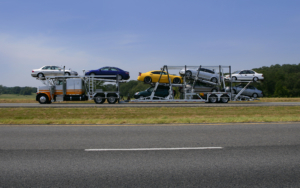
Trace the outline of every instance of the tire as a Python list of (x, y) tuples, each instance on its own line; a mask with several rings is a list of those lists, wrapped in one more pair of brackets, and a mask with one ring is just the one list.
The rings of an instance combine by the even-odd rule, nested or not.
[(214, 77), (210, 80), (213, 81), (211, 82), (218, 83), (218, 79)]
[(97, 95), (99, 96), (95, 96), (94, 98), (94, 102), (97, 104), (103, 104), (105, 102), (105, 98), (101, 96)]
[(255, 82), (259, 81), (260, 80), (256, 77), (254, 77), (253, 80)]
[(151, 77), (145, 77), (144, 80), (144, 82), (148, 84), (152, 83), (152, 81)]
[(111, 104), (115, 104), (117, 101), (117, 97), (115, 96), (111, 96), (113, 95), (107, 97), (107, 99), (108, 103)]
[(182, 81), (178, 78), (174, 78), (173, 81), (174, 84), (180, 84), (181, 82)]
[(95, 73), (90, 73), (90, 76), (94, 77), (95, 75)]
[(222, 103), (228, 103), (229, 99), (230, 98), (226, 95), (222, 95), (220, 101)]
[(44, 78), (44, 74), (42, 73), (38, 73), (37, 77), (41, 79), (42, 78)]
[(232, 89), (232, 93), (234, 94), (238, 94), (237, 93), (235, 89)]
[(123, 79), (122, 75), (118, 75), (118, 80), (122, 80)]
[(48, 96), (43, 94), (44, 95), (40, 95), (38, 98), (38, 102), (41, 104), (45, 104), (49, 103), (49, 101)]
[(237, 81), (237, 77), (233, 76), (235, 77), (232, 77), (232, 81)]
[(257, 93), (253, 93), (252, 97), (257, 98), (258, 98), (258, 94)]
[(215, 95), (210, 95), (209, 100), (210, 103), (217, 103), (218, 101), (218, 97)]
[(191, 78), (192, 76), (192, 72), (190, 71), (186, 71), (186, 75), (185, 73), (186, 78)]
[(64, 76), (70, 76), (70, 73), (66, 72), (65, 72)]
[(218, 92), (218, 90), (214, 88), (214, 89), (211, 90), (211, 92)]

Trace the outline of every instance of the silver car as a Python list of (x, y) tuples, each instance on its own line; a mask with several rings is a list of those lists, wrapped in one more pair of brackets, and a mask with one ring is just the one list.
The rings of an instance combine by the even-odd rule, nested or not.
[[(244, 95), (256, 98), (261, 97), (263, 97), (263, 92), (260, 90), (259, 90), (253, 86), (249, 85), (243, 92), (242, 95)], [(233, 87), (232, 88), (232, 92), (233, 94), (237, 94), (247, 85), (242, 84), (238, 84), (240, 85), (237, 85)], [(226, 91), (228, 92), (230, 91), (230, 87), (226, 87)]]
[[(198, 76), (198, 77), (203, 79), (206, 80), (216, 83), (218, 83), (219, 75), (220, 74), (214, 73), (216, 72), (210, 69), (202, 68), (200, 69), (186, 69), (186, 73), (185, 70), (185, 69), (180, 70), (179, 73), (181, 76), (185, 76), (184, 75), (188, 78), (196, 77), (198, 73)], [(199, 71), (199, 75), (198, 72), (198, 70)]]
[[(251, 81), (251, 80), (255, 81), (255, 82), (260, 80), (264, 80), (263, 74), (259, 73), (254, 72), (256, 71), (250, 70), (239, 70), (241, 71), (237, 71), (233, 72), (231, 78), (232, 76), (232, 81), (238, 81), (236, 80), (247, 81)], [(225, 78), (225, 79), (230, 80), (230, 76), (228, 74)]]
[(68, 70), (63, 71), (63, 68), (62, 68), (58, 66), (44, 66), (38, 69), (33, 69), (31, 75), (33, 77), (44, 78), (46, 76), (68, 76), (73, 75), (71, 76), (76, 76), (79, 74), (76, 71)]
[[(201, 83), (202, 82), (197, 81), (195, 84), (194, 88), (194, 92), (198, 92), (196, 93), (203, 92), (218, 92), (218, 88), (216, 87)], [(185, 89), (186, 89), (187, 92), (191, 92), (192, 87), (193, 83), (191, 82), (187, 84)], [(179, 89), (179, 92), (183, 92), (183, 88), (181, 86)]]

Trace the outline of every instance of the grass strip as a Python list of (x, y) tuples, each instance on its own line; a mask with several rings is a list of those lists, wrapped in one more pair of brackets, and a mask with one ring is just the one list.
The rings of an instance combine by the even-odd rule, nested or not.
[(300, 106), (288, 106), (284, 107), (280, 106), (266, 106), (264, 107), (193, 107), (186, 107), (170, 108), (166, 107), (148, 108), (73, 108), (4, 108), (0, 109), (0, 124), (162, 124), (181, 123), (185, 124), (192, 123), (219, 123), (242, 122), (285, 122), (300, 121)]

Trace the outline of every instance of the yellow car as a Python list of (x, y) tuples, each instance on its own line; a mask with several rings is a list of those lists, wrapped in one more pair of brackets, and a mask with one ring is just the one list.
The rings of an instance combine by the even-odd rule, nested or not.
[[(162, 77), (161, 75), (160, 83), (169, 83), (168, 76), (167, 72), (158, 70), (154, 70), (144, 73), (139, 73), (139, 75), (137, 79), (140, 81), (142, 81), (149, 84), (150, 83), (154, 82), (158, 82), (158, 81), (160, 77), (161, 72), (162, 72)], [(183, 82), (181, 77), (180, 76), (172, 75), (169, 74), (170, 80), (171, 78), (171, 83), (178, 84), (182, 83)]]

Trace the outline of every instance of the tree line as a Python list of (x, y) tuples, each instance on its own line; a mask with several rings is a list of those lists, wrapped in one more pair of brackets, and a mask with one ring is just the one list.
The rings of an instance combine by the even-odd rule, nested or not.
[(1, 85), (0, 86), (0, 95), (3, 94), (11, 94), (28, 95), (32, 95), (30, 94), (35, 93), (37, 92), (37, 88), (35, 87), (27, 87), (29, 86), (23, 87), (16, 86), (14, 87), (8, 87)]
[(264, 81), (260, 83), (254, 84), (256, 88), (262, 90), (264, 94), (264, 96), (269, 97), (300, 97), (300, 62), (298, 65), (294, 64), (285, 64), (281, 65), (277, 64), (276, 65), (272, 65), (269, 67), (264, 66), (260, 68), (258, 68), (252, 69), (258, 73), (262, 73), (264, 77)]

